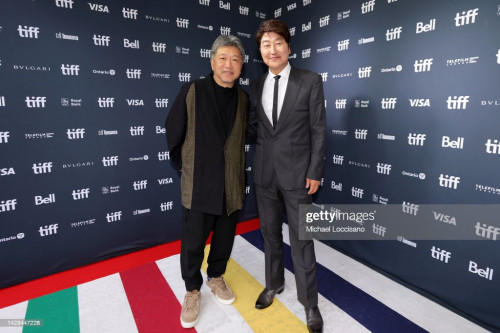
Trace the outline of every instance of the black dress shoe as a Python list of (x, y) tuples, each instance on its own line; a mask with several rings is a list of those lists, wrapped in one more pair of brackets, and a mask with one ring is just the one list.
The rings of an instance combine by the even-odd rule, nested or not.
[(258, 309), (262, 309), (266, 308), (271, 305), (276, 294), (280, 294), (282, 293), (284, 289), (284, 285), (274, 290), (265, 288), (261, 293), (258, 298), (256, 302), (255, 307)]
[(320, 312), (318, 307), (317, 306), (310, 308), (306, 308), (306, 314), (308, 331), (311, 333), (322, 333), (323, 331), (323, 320)]

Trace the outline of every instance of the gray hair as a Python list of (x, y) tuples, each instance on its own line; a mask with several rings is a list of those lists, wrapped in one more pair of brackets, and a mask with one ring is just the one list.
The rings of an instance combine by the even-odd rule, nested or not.
[(217, 37), (217, 38), (214, 42), (211, 49), (211, 55), (210, 55), (212, 59), (214, 58), (217, 51), (220, 47), (230, 46), (234, 46), (235, 47), (239, 50), (241, 57), (242, 61), (244, 61), (245, 55), (245, 51), (240, 39), (237, 37), (233, 35), (221, 35)]

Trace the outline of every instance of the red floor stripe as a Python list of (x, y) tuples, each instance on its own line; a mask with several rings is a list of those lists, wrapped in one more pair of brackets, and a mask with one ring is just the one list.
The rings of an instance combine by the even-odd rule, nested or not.
[(181, 309), (181, 305), (178, 301), (173, 292), (155, 263), (149, 263), (120, 273), (123, 285), (135, 320), (139, 333), (192, 332), (196, 332), (195, 328), (189, 329), (182, 328), (179, 318)]
[[(158, 260), (180, 252), (180, 240), (139, 251), (80, 267), (57, 273), (44, 277), (9, 287), (0, 289), (0, 308), (10, 306), (31, 299), (84, 283), (131, 268)], [(259, 228), (259, 219), (253, 219), (248, 221), (238, 223), (237, 227), (236, 234), (242, 234)]]

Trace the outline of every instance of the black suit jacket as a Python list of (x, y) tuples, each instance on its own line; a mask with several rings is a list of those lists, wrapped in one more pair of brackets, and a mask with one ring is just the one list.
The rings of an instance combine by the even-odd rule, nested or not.
[(251, 83), (250, 90), (249, 133), (257, 135), (253, 170), (255, 184), (265, 187), (269, 185), (275, 172), (278, 182), (283, 189), (288, 190), (304, 188), (306, 179), (321, 180), (324, 168), (326, 145), (326, 121), (322, 80), (319, 74), (296, 68), (292, 66), (283, 104), (275, 130), (265, 113), (262, 104), (262, 92), (267, 73)]

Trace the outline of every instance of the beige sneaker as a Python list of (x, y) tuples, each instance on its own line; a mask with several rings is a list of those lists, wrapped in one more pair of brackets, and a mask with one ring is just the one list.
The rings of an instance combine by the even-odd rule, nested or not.
[(215, 278), (211, 278), (208, 282), (207, 280), (207, 285), (215, 295), (218, 301), (223, 304), (232, 304), (235, 300), (235, 296), (231, 289), (227, 285), (222, 276)]
[(180, 319), (183, 328), (190, 328), (194, 327), (197, 323), (199, 319), (200, 307), (201, 298), (201, 294), (198, 290), (194, 290), (186, 293), (182, 307)]

